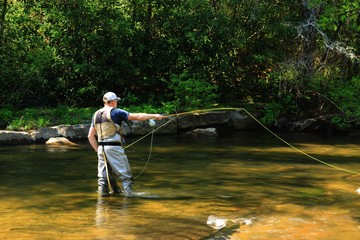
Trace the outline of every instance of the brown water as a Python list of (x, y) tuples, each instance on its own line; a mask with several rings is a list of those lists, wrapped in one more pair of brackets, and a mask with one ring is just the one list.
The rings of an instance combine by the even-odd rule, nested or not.
[[(136, 179), (136, 190), (148, 193), (142, 198), (125, 198), (120, 195), (100, 199), (96, 192), (96, 156), (87, 142), (76, 148), (57, 148), (41, 145), (0, 147), (0, 239), (178, 239), (334, 239), (349, 240), (360, 239), (360, 196), (356, 191), (360, 186), (360, 176), (349, 174), (318, 163), (295, 151), (267, 133), (239, 133), (215, 139), (193, 139), (170, 136), (166, 137), (155, 136), (151, 160), (144, 173)], [(282, 136), (307, 153), (335, 165), (360, 172), (360, 138), (332, 138), (305, 135), (293, 136)], [(149, 149), (149, 138), (126, 150), (135, 176), (141, 172), (147, 160)]]

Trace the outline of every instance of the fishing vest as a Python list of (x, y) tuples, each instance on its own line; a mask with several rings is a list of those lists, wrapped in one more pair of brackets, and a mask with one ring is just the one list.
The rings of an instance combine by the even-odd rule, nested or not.
[(111, 138), (113, 137), (120, 132), (121, 128), (120, 126), (112, 121), (110, 113), (111, 113), (112, 107), (105, 107), (95, 112), (94, 117), (94, 124), (98, 136), (98, 140), (102, 140), (107, 138)]

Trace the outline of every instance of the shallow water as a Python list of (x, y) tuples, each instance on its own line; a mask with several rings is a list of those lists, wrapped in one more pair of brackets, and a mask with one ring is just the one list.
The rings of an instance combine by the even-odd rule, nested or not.
[[(96, 156), (87, 142), (75, 148), (62, 147), (57, 148), (40, 145), (0, 147), (0, 239), (7, 239), (276, 239), (360, 239), (360, 196), (356, 191), (360, 186), (360, 176), (340, 171), (319, 163), (301, 154), (267, 133), (248, 133), (238, 132), (229, 136), (210, 139), (196, 138), (192, 139), (172, 136), (155, 136), (151, 159), (146, 169), (136, 180), (135, 189), (147, 194), (140, 198), (125, 198), (121, 195), (102, 198), (97, 196)], [(286, 135), (282, 137), (303, 151), (317, 158), (340, 167), (360, 172), (360, 139), (344, 137), (333, 138), (307, 135)], [(145, 166), (149, 151), (150, 139), (146, 139), (127, 149), (134, 176), (138, 175)]]

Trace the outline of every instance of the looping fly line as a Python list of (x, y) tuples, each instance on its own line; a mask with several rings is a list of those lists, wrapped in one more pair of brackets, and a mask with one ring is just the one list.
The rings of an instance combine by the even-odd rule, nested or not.
[(262, 127), (278, 139), (291, 148), (313, 160), (330, 167), (341, 171), (353, 174), (360, 175), (360, 173), (356, 171), (351, 170), (339, 167), (332, 164), (326, 162), (308, 154), (294, 146), (276, 134), (263, 124), (260, 121), (244, 108), (211, 108), (207, 109), (204, 109), (191, 111), (167, 115), (166, 117), (171, 119), (160, 126), (158, 128), (154, 129), (150, 132), (131, 144), (123, 148), (125, 149), (131, 146), (140, 141), (151, 134), (152, 134), (150, 150), (149, 156), (145, 166), (138, 176), (136, 178), (140, 176), (144, 171), (148, 164), (149, 163), (152, 150), (153, 142), (153, 133), (164, 127), (179, 117), (187, 115), (197, 114), (210, 112), (215, 111), (243, 111), (247, 114)]

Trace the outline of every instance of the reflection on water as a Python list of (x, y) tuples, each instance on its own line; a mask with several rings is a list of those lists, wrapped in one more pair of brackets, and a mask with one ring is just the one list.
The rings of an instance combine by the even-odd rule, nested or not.
[[(136, 190), (145, 194), (138, 198), (124, 198), (121, 194), (102, 198), (97, 196), (96, 157), (88, 144), (84, 143), (77, 147), (68, 148), (64, 147), (58, 148), (40, 145), (5, 147), (0, 147), (0, 226), (0, 239), (336, 239), (347, 240), (360, 238), (360, 195), (356, 192), (360, 187), (360, 176), (348, 174), (318, 163), (295, 151), (267, 134), (259, 133), (237, 133), (230, 136), (207, 139), (197, 139), (157, 136), (154, 140), (154, 147), (151, 160), (145, 171), (136, 181)], [(360, 140), (353, 138), (323, 138), (319, 136), (289, 136), (282, 136), (307, 153), (335, 165), (360, 172)], [(149, 139), (145, 140), (127, 150), (135, 177), (144, 168), (149, 152)]]

